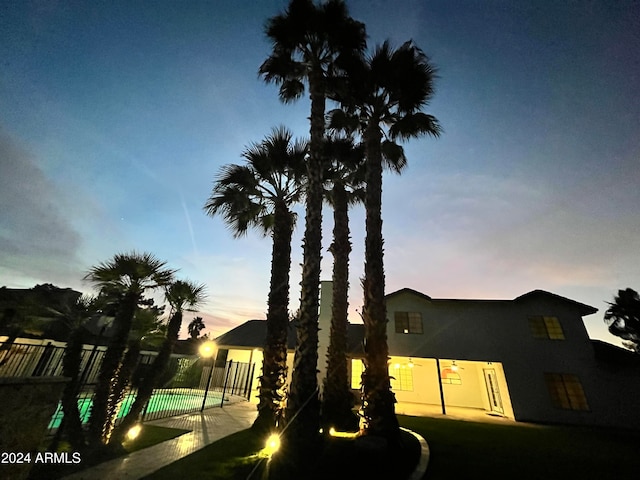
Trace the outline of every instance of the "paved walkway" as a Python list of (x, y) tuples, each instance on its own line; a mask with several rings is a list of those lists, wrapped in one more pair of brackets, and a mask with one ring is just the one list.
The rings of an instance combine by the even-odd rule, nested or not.
[(257, 415), (256, 404), (245, 401), (231, 404), (222, 408), (210, 408), (201, 413), (189, 414), (147, 422), (145, 424), (192, 430), (191, 432), (180, 436), (176, 438), (107, 462), (63, 478), (66, 480), (104, 480), (139, 479), (224, 437), (245, 429), (251, 426)]

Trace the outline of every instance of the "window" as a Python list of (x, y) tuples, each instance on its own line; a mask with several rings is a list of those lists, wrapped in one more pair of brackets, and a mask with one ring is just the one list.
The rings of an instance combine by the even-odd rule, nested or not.
[(557, 317), (551, 316), (529, 316), (529, 324), (531, 332), (534, 338), (558, 340), (564, 340), (565, 338), (562, 327)]
[(359, 359), (351, 359), (351, 388), (356, 390), (360, 390), (361, 386), (362, 379), (362, 375), (364, 368), (363, 361)]
[[(388, 369), (390, 378), (391, 388), (396, 391), (413, 391), (413, 372), (410, 364), (391, 364)], [(352, 359), (351, 364), (351, 389), (361, 389), (362, 376), (364, 369), (364, 364), (362, 360), (358, 359)]]
[(544, 373), (545, 379), (553, 405), (557, 408), (571, 410), (588, 411), (589, 409), (585, 394), (579, 379), (576, 375), (571, 374), (549, 373)]
[(440, 375), (442, 384), (446, 384), (461, 385), (461, 378), (458, 372), (450, 367), (441, 369)]
[(403, 364), (395, 364), (389, 366), (389, 372), (391, 384), (391, 388), (396, 391), (413, 391), (413, 370), (409, 365)]
[(394, 316), (395, 322), (395, 333), (414, 334), (423, 334), (422, 316), (420, 312), (395, 312)]

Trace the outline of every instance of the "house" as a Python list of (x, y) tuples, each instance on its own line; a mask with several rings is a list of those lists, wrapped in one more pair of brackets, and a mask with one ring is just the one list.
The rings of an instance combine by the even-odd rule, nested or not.
[[(595, 308), (546, 291), (535, 290), (510, 300), (435, 299), (414, 290), (406, 288), (386, 295), (388, 324), (387, 331), (390, 358), (389, 369), (399, 410), (407, 410), (407, 406), (424, 406), (446, 413), (454, 409), (461, 409), (528, 422), (591, 425), (640, 429), (640, 412), (637, 408), (637, 400), (640, 396), (640, 362), (637, 355), (606, 343), (589, 339), (582, 317), (597, 312)], [(265, 321), (251, 320), (215, 340), (228, 359), (262, 364), (261, 350), (265, 335)], [(331, 298), (331, 282), (322, 282), (321, 291), (319, 349), (319, 385), (323, 377), (329, 336)], [(364, 326), (350, 324), (349, 329), (349, 358), (353, 388), (358, 390), (362, 371)], [(289, 337), (289, 365), (293, 366), (294, 331)]]

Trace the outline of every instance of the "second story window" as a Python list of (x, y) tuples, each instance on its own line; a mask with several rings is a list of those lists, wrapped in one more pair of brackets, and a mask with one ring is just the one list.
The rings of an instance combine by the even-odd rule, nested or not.
[(529, 316), (529, 324), (530, 330), (534, 338), (558, 340), (564, 340), (565, 338), (562, 327), (557, 317), (551, 316)]
[(395, 312), (394, 316), (395, 324), (395, 333), (412, 334), (423, 334), (422, 316), (420, 312)]

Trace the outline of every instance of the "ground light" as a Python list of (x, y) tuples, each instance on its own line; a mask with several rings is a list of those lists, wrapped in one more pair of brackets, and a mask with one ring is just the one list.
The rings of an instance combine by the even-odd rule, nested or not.
[(141, 431), (142, 427), (140, 424), (135, 425), (129, 429), (126, 435), (128, 440), (133, 440), (138, 437)]
[(281, 444), (279, 435), (275, 434), (271, 434), (268, 438), (265, 445), (264, 452), (270, 456), (277, 452)]
[(329, 435), (333, 437), (342, 438), (355, 438), (359, 436), (361, 432), (344, 432), (338, 431), (333, 427), (331, 427), (329, 431)]

